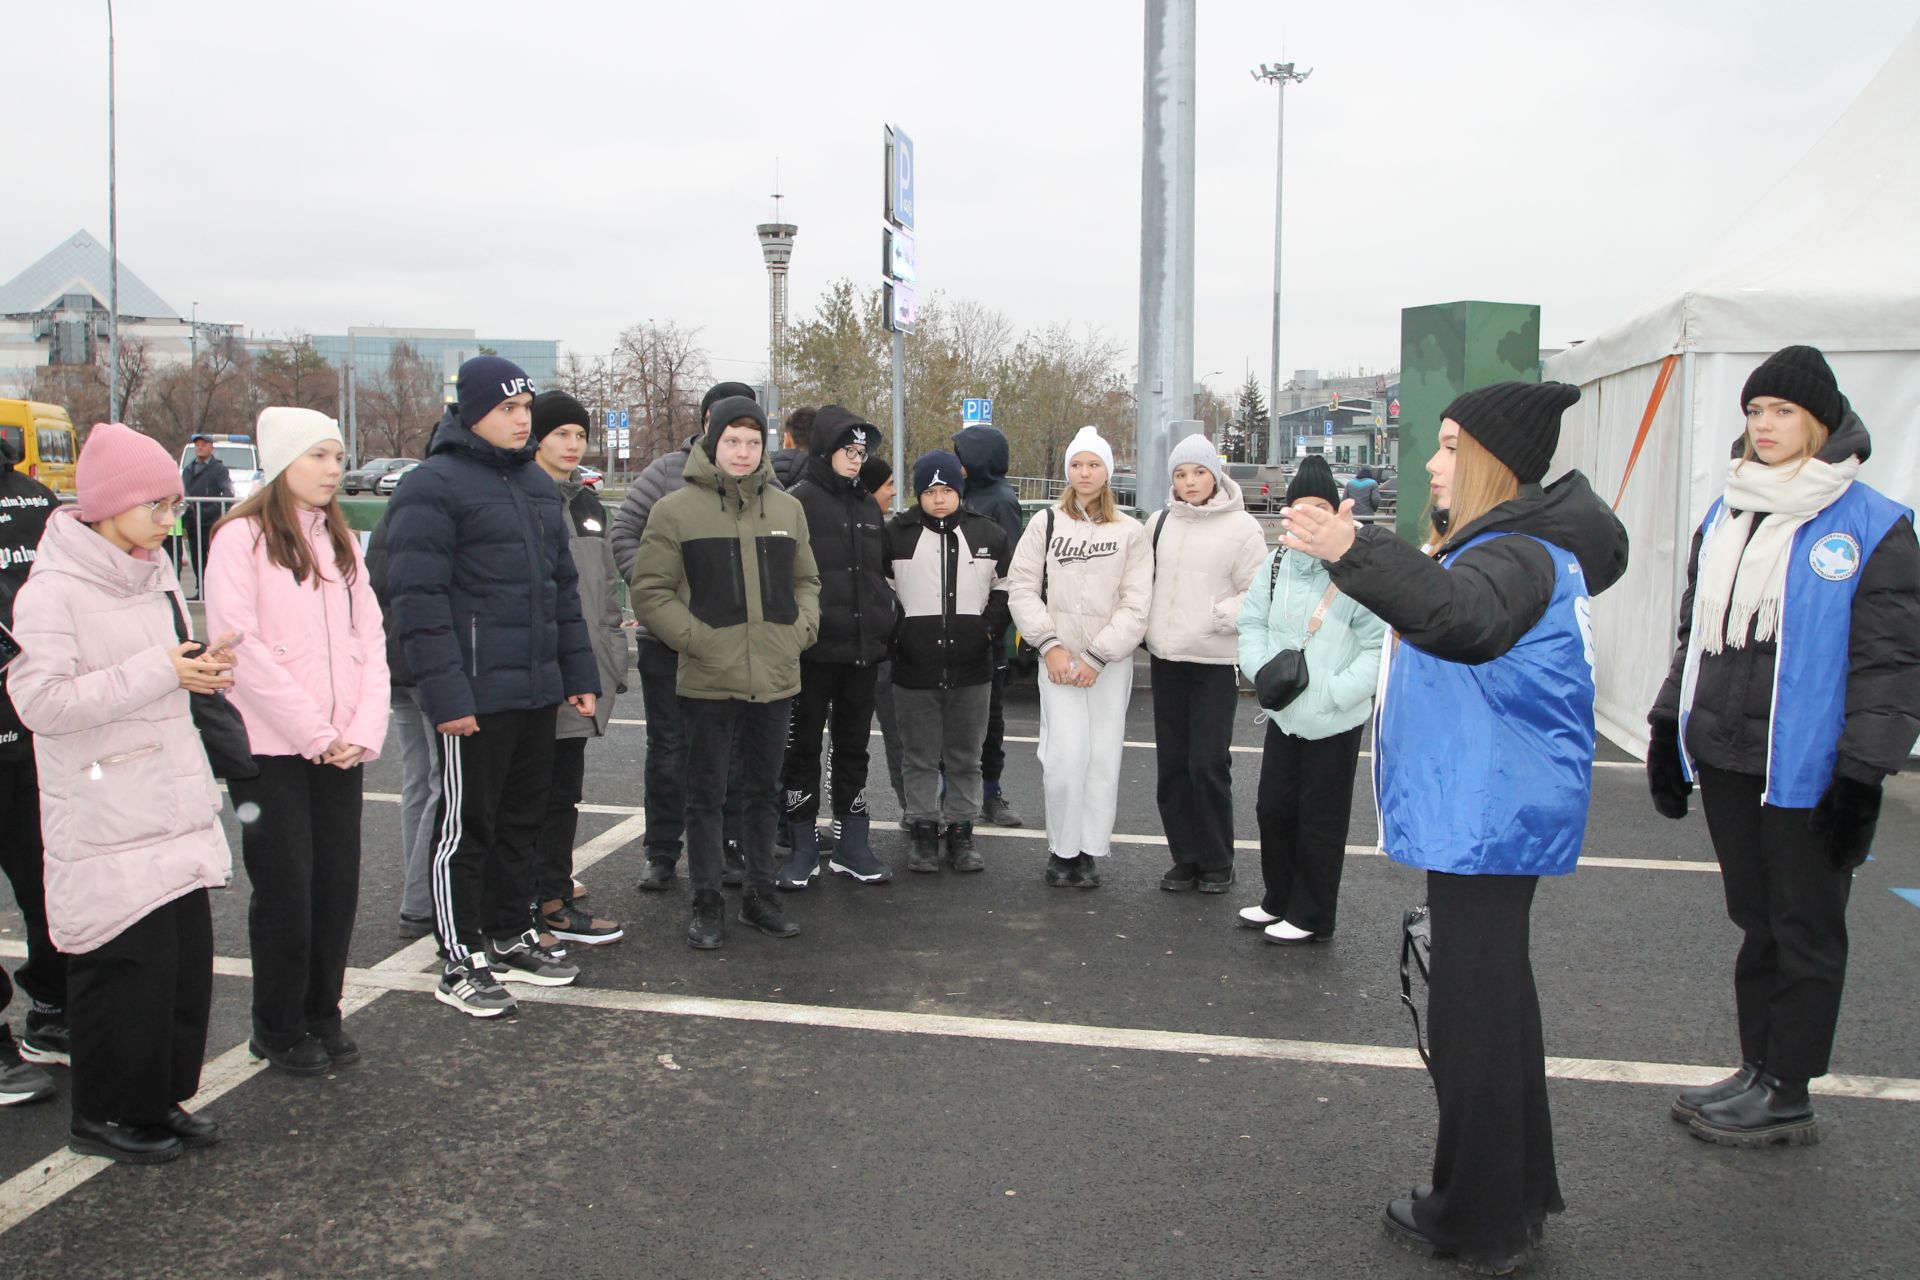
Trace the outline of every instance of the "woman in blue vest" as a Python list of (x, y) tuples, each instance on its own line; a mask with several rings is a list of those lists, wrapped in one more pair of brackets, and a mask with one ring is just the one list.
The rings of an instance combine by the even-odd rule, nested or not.
[(1698, 1137), (1726, 1145), (1804, 1144), (1818, 1141), (1807, 1081), (1827, 1073), (1849, 951), (1845, 916), (1853, 870), (1865, 860), (1877, 824), (1884, 776), (1900, 771), (1920, 729), (1920, 554), (1911, 511), (1854, 479), (1871, 451), (1870, 439), (1819, 350), (1796, 345), (1773, 354), (1752, 373), (1740, 395), (1747, 426), (1734, 448), (1723, 497), (1712, 505), (1693, 541), (1673, 666), (1650, 714), (1649, 783), (1659, 813), (1682, 819), (1697, 780), (1731, 918), (1745, 934), (1733, 971), (1742, 1065), (1725, 1080), (1678, 1094), (1671, 1113)]
[(1467, 392), (1445, 410), (1435, 455), (1431, 458), (1432, 554), (1417, 550), (1382, 526), (1355, 527), (1347, 501), (1338, 514), (1291, 506), (1285, 545), (1327, 561), (1333, 582), (1395, 630), (1385, 691), (1375, 711), (1375, 773), (1383, 847), (1394, 861), (1425, 869), (1433, 935), (1428, 1015), (1440, 1121), (1431, 1184), (1389, 1203), (1384, 1217), (1389, 1235), (1416, 1252), (1502, 1275), (1522, 1263), (1540, 1238), (1546, 1214), (1561, 1211), (1545, 1081), (1543, 1033), (1529, 955), (1530, 908), (1539, 876), (1569, 874), (1577, 862), (1587, 817), (1594, 736), (1590, 595), (1613, 585), (1627, 565), (1626, 533), (1577, 471), (1540, 488), (1557, 442), (1561, 413), (1580, 397), (1572, 385), (1512, 382)]

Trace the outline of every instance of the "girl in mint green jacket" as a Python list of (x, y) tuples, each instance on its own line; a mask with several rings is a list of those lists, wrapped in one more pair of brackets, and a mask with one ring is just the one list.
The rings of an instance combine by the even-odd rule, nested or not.
[[(1273, 656), (1287, 649), (1303, 650), (1308, 677), (1306, 688), (1283, 709), (1261, 712), (1268, 721), (1256, 805), (1265, 893), (1260, 904), (1242, 909), (1237, 923), (1262, 930), (1267, 941), (1285, 945), (1322, 942), (1332, 937), (1361, 737), (1372, 709), (1387, 627), (1378, 617), (1335, 589), (1321, 560), (1282, 548), (1272, 553), (1248, 591), (1239, 616), (1239, 665), (1250, 682)], [(1337, 509), (1339, 495), (1329, 468), (1318, 456), (1308, 456), (1288, 488), (1289, 505), (1324, 502), (1329, 510)]]

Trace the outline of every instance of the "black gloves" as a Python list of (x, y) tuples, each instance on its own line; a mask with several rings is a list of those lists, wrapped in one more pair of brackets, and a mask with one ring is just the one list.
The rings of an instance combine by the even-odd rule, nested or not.
[(1646, 763), (1648, 782), (1654, 806), (1661, 815), (1674, 820), (1686, 818), (1688, 811), (1688, 799), (1694, 785), (1685, 778), (1679, 749), (1677, 720), (1660, 717), (1650, 719), (1650, 738)]
[(1836, 869), (1851, 870), (1865, 862), (1876, 828), (1882, 800), (1882, 787), (1879, 783), (1867, 784), (1836, 773), (1828, 788), (1810, 814), (1809, 827), (1813, 832), (1826, 834), (1826, 853)]

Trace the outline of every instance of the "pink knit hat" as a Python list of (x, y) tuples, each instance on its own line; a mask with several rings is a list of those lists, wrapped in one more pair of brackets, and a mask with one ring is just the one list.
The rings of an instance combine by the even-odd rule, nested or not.
[(179, 470), (159, 442), (120, 423), (97, 423), (90, 429), (77, 461), (75, 478), (80, 518), (91, 524), (112, 518), (142, 503), (185, 495)]

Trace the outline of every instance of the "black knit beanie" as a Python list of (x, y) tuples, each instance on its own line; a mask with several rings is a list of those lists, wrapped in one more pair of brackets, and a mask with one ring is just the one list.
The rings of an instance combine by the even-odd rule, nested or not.
[(1288, 484), (1285, 496), (1286, 503), (1290, 505), (1304, 498), (1320, 498), (1337, 511), (1341, 502), (1341, 496), (1329, 464), (1322, 455), (1310, 454), (1303, 457), (1295, 474)]
[(891, 465), (884, 457), (870, 456), (862, 464), (858, 473), (860, 484), (869, 494), (876, 493), (892, 478), (893, 472)]
[(1742, 412), (1756, 396), (1772, 396), (1796, 404), (1819, 420), (1830, 432), (1840, 425), (1849, 410), (1848, 401), (1838, 388), (1834, 374), (1821, 352), (1811, 346), (1795, 345), (1783, 349), (1768, 357), (1748, 378), (1741, 393), (1740, 404)]
[(739, 382), (728, 381), (715, 384), (705, 393), (701, 402), (701, 413), (704, 427), (710, 409), (718, 401), (732, 397), (743, 397), (758, 402), (753, 387)]
[(552, 389), (536, 393), (531, 408), (533, 437), (541, 441), (558, 426), (572, 424), (591, 429), (591, 416), (575, 397), (563, 390)]
[(1511, 381), (1467, 391), (1455, 399), (1440, 416), (1452, 420), (1503, 463), (1522, 484), (1537, 484), (1545, 475), (1558, 443), (1562, 412), (1580, 399), (1580, 389), (1560, 381), (1535, 383)]
[(710, 461), (716, 458), (719, 438), (726, 428), (739, 420), (747, 419), (757, 423), (764, 437), (767, 425), (764, 411), (751, 396), (726, 396), (703, 408), (703, 413), (711, 410), (701, 445)]

